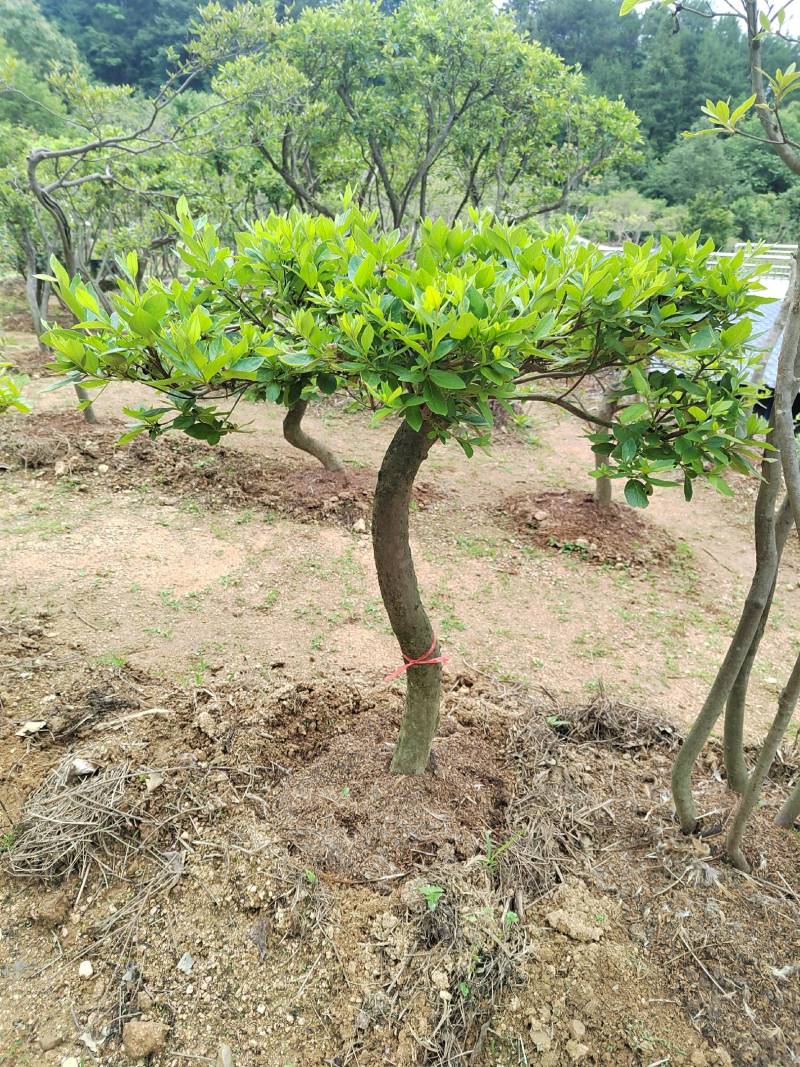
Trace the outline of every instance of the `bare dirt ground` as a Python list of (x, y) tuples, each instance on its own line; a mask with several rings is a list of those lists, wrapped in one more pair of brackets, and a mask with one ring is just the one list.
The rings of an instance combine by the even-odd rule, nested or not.
[[(768, 820), (791, 780), (794, 753), (787, 753), (748, 841), (754, 876), (736, 875), (715, 856), (730, 806), (712, 748), (703, 770), (702, 803), (710, 836), (699, 842), (680, 837), (671, 818), (667, 786), (671, 748), (703, 699), (749, 579), (753, 484), (737, 479), (733, 500), (701, 488), (691, 506), (665, 489), (644, 515), (619, 510), (619, 534), (588, 505), (590, 452), (573, 420), (535, 417), (529, 430), (500, 436), (490, 455), (467, 460), (457, 448), (435, 448), (423, 471), (412, 517), (413, 541), (425, 597), (450, 660), (436, 774), (408, 782), (386, 775), (402, 701), (402, 683), (381, 680), (399, 659), (378, 595), (369, 546), (369, 500), (388, 427), (328, 406), (308, 420), (348, 460), (348, 481), (333, 480), (282, 442), (278, 409), (249, 405), (250, 430), (217, 449), (177, 438), (114, 450), (121, 406), (144, 395), (120, 386), (102, 395), (96, 431), (74, 416), (67, 392), (43, 393), (34, 379), (35, 413), (0, 427), (1, 566), (0, 618), (0, 1064), (119, 1064), (142, 1052), (152, 1065), (495, 1064), (787, 1065), (799, 1060), (798, 836), (776, 833)], [(759, 738), (797, 645), (798, 555), (790, 545), (775, 608), (777, 621), (756, 671), (749, 736)], [(38, 366), (29, 334), (16, 332), (5, 353), (32, 374)], [(72, 836), (51, 835), (66, 813)], [(44, 723), (34, 734), (17, 736), (24, 722)]]

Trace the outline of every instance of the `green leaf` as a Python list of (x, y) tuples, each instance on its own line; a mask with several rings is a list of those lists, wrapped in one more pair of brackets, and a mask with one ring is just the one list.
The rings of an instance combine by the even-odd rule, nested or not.
[(364, 257), (361, 264), (356, 271), (353, 278), (353, 282), (358, 288), (362, 288), (374, 273), (376, 262), (375, 257), (369, 254)]
[(184, 431), (187, 435), (193, 438), (206, 441), (210, 444), (217, 444), (221, 437), (220, 431), (216, 428), (205, 423), (199, 422), (195, 422), (184, 429)]
[(638, 402), (625, 407), (619, 413), (617, 417), (620, 424), (625, 425), (629, 425), (648, 416), (649, 408), (645, 402)]
[(470, 309), (475, 316), (479, 319), (484, 319), (488, 317), (488, 306), (485, 299), (481, 294), (474, 286), (470, 286), (466, 294)]
[(743, 318), (726, 329), (722, 331), (721, 336), (722, 343), (728, 346), (735, 346), (740, 344), (747, 340), (750, 335), (752, 328), (752, 321), (748, 318)]
[(435, 368), (431, 368), (428, 373), (431, 380), (440, 388), (452, 390), (458, 390), (466, 388), (466, 384), (460, 376), (450, 371)]
[(406, 409), (404, 413), (406, 421), (413, 430), (418, 431), (420, 430), (422, 423), (422, 415), (418, 407), (414, 406)]
[(632, 507), (643, 508), (648, 506), (648, 496), (644, 484), (637, 480), (631, 479), (626, 482), (624, 489), (625, 498), (628, 504)]
[(631, 382), (639, 395), (646, 396), (650, 394), (650, 388), (647, 380), (639, 367), (634, 365), (630, 369)]
[(317, 374), (316, 379), (319, 390), (326, 395), (331, 395), (337, 390), (337, 377), (333, 374), (323, 372)]
[(714, 487), (716, 491), (725, 496), (730, 497), (734, 495), (733, 491), (726, 481), (718, 475), (712, 474), (708, 474), (706, 477), (710, 484)]
[(314, 363), (314, 357), (307, 352), (286, 351), (279, 353), (279, 359), (286, 366), (294, 368), (304, 368), (309, 366)]
[(461, 314), (455, 322), (450, 327), (450, 336), (458, 340), (465, 339), (477, 321), (476, 317), (470, 312), (466, 312)]

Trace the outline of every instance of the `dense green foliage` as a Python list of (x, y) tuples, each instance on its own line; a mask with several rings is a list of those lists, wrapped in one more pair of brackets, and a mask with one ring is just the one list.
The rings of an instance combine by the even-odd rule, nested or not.
[[(791, 228), (800, 215), (797, 185), (778, 160), (756, 143), (730, 138), (712, 146), (683, 141), (682, 132), (699, 127), (701, 106), (708, 100), (740, 99), (748, 81), (747, 47), (740, 20), (733, 18), (705, 18), (691, 10), (683, 10), (677, 19), (660, 4), (634, 10), (621, 19), (619, 0), (508, 0), (508, 6), (523, 30), (573, 64), (579, 64), (594, 90), (610, 97), (620, 96), (639, 116), (647, 153), (644, 165), (617, 176), (603, 193), (581, 199), (580, 206), (589, 213), (591, 235), (615, 240), (623, 233), (674, 232), (676, 228), (697, 228), (723, 246), (731, 239), (791, 241)], [(799, 58), (796, 43), (771, 35), (763, 41), (765, 68), (785, 67)], [(710, 8), (703, 0), (690, 5), (699, 12)], [(631, 204), (633, 191), (650, 202)], [(622, 205), (617, 198), (619, 186), (628, 192)]]
[(84, 60), (98, 79), (109, 84), (129, 84), (149, 93), (157, 91), (174, 61), (183, 51), (188, 40), (190, 23), (197, 16), (198, 0), (116, 0), (100, 3), (95, 0), (41, 0), (41, 11), (70, 39), (76, 43)]
[(620, 399), (639, 398), (621, 409), (617, 422), (591, 437), (595, 448), (607, 460), (603, 473), (625, 478), (628, 501), (643, 506), (654, 485), (671, 485), (675, 470), (683, 473), (687, 496), (696, 477), (706, 477), (724, 491), (720, 474), (730, 465), (741, 470), (763, 424), (747, 412), (753, 395), (743, 353), (751, 324), (740, 317), (760, 303), (739, 257), (709, 266), (710, 247), (687, 237), (634, 247), (608, 257), (563, 230), (538, 238), (485, 217), (469, 227), (426, 221), (413, 257), (399, 231), (383, 233), (353, 205), (332, 219), (293, 212), (289, 217), (272, 215), (237, 236), (235, 249), (224, 245), (209, 221), (193, 222), (183, 201), (177, 225), (187, 282), (136, 284), (137, 262), (132, 254), (124, 265), (127, 277), (109, 315), (93, 291), (54, 260), (56, 290), (79, 321), (75, 328), (53, 328), (46, 337), (67, 380), (93, 388), (118, 378), (151, 384), (165, 396), (162, 406), (128, 412), (139, 419), (131, 433), (177, 429), (213, 442), (234, 428), (236, 399), (256, 381), (272, 399), (289, 405), (317, 388), (326, 394), (343, 385), (375, 409), (378, 417), (397, 415), (441, 439), (456, 438), (468, 454), (487, 440), (493, 420), (489, 400), (507, 403), (530, 392), (546, 400), (541, 386), (614, 367), (620, 368)]

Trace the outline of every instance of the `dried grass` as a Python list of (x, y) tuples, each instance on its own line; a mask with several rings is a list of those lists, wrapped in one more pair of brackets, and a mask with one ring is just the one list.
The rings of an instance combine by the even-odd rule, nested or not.
[[(506, 921), (506, 913), (499, 908), (487, 871), (473, 865), (469, 875), (455, 867), (430, 871), (431, 882), (445, 890), (433, 909), (428, 908), (416, 919), (416, 943), (424, 951), (413, 955), (412, 968), (417, 970), (417, 981), (410, 984), (426, 989), (436, 1022), (429, 1034), (419, 1036), (425, 1063), (431, 1067), (451, 1067), (476, 1062), (481, 1053), (494, 1011), (507, 989), (523, 985), (526, 980), (525, 958), (530, 946), (519, 924)], [(442, 991), (431, 978), (435, 971), (448, 973), (450, 987)], [(403, 999), (405, 1005), (413, 1002), (413, 990), (405, 985)]]
[(587, 742), (607, 744), (620, 751), (630, 751), (660, 748), (672, 751), (678, 748), (682, 739), (680, 734), (672, 724), (630, 705), (610, 700), (601, 686), (592, 700), (586, 704), (565, 711), (556, 705), (557, 716), (563, 724), (556, 728), (569, 733), (569, 740), (574, 743)]
[(12, 830), (10, 844), (3, 854), (3, 863), (8, 873), (17, 878), (53, 881), (77, 872), (83, 887), (93, 866), (105, 874), (125, 866), (132, 843), (132, 832), (141, 820), (136, 811), (136, 796), (129, 786), (135, 775), (127, 763), (101, 769), (90, 775), (76, 776), (74, 772), (74, 754), (68, 754), (25, 802), (19, 821)]

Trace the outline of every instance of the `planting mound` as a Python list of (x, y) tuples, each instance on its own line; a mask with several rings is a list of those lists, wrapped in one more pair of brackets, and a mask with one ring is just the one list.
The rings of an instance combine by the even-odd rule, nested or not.
[(501, 513), (507, 521), (509, 517), (517, 531), (539, 546), (570, 554), (592, 563), (618, 565), (622, 567), (648, 567), (661, 564), (674, 553), (674, 543), (666, 532), (655, 527), (628, 506), (614, 503), (605, 508), (598, 508), (591, 494), (575, 491), (558, 490), (532, 494), (518, 494), (506, 499)]
[[(3, 839), (0, 879), (4, 942), (0, 1045), (10, 1064), (59, 1062), (93, 1049), (100, 1067), (112, 1067), (146, 1046), (151, 1067), (165, 1067), (186, 1057), (225, 1064), (396, 1064), (405, 1067), (488, 1067), (669, 1064), (700, 1067), (789, 1063), (800, 1053), (796, 1024), (800, 991), (795, 963), (800, 853), (796, 838), (773, 827), (768, 818), (790, 783), (770, 783), (747, 847), (756, 875), (743, 878), (718, 859), (720, 836), (687, 839), (674, 825), (666, 783), (677, 736), (661, 720), (602, 696), (581, 707), (544, 703), (520, 687), (505, 693), (488, 678), (449, 678), (433, 771), (416, 778), (395, 778), (386, 772), (402, 706), (402, 691), (347, 672), (301, 679), (255, 670), (188, 691), (132, 669), (45, 662), (50, 621), (43, 617), (9, 627), (1, 671), (13, 683), (15, 661), (27, 677), (19, 700), (0, 707), (0, 786), (12, 825)], [(723, 825), (732, 809), (710, 753), (701, 773), (699, 804)], [(38, 707), (46, 728), (19, 737), (20, 720)]]
[(11, 373), (20, 373), (32, 378), (38, 378), (51, 372), (46, 372), (46, 366), (50, 359), (47, 355), (43, 355), (37, 346), (23, 346), (10, 346), (3, 352), (3, 356), (11, 365)]
[(391, 753), (399, 725), (398, 705), (394, 703), (362, 717), (347, 734), (339, 734), (324, 753), (285, 780), (275, 798), (276, 812), (280, 814), (282, 838), (289, 847), (297, 849), (313, 868), (348, 877), (374, 879), (400, 877), (438, 862), (469, 859), (482, 851), (485, 833), (500, 822), (510, 796), (511, 778), (504, 756), (501, 729), (483, 730), (475, 720), (464, 726), (454, 714), (446, 718), (434, 749), (434, 770), (422, 776), (396, 776), (389, 773)]
[[(254, 455), (217, 445), (213, 447), (175, 435), (153, 441), (142, 436), (119, 448), (116, 443), (125, 428), (121, 422), (104, 421), (102, 425), (92, 427), (77, 413), (48, 413), (6, 420), (0, 440), (0, 470), (34, 470), (49, 478), (68, 478), (76, 488), (149, 489), (158, 503), (173, 504), (176, 496), (193, 498), (212, 508), (256, 506), (302, 522), (333, 522), (349, 525), (368, 520), (376, 479), (375, 471), (356, 469), (343, 476), (327, 472), (312, 457), (295, 459)], [(422, 509), (432, 500), (432, 490), (423, 483), (415, 488), (415, 500)]]

